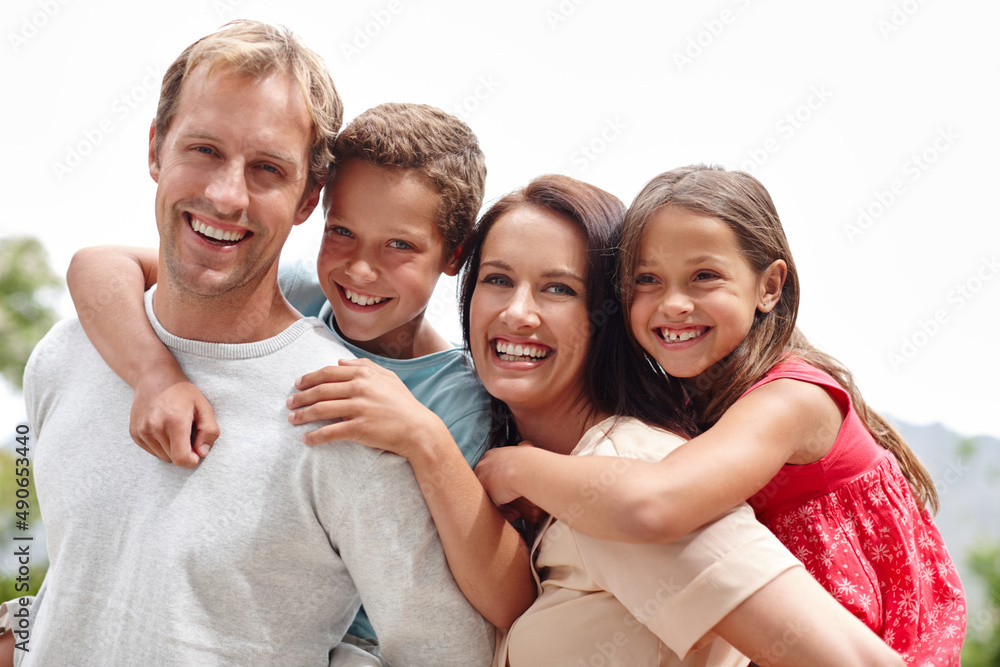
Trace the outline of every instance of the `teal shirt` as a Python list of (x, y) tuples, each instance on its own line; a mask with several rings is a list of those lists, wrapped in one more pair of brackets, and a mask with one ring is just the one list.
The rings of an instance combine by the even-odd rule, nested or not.
[[(333, 335), (359, 358), (366, 358), (394, 372), (417, 399), (442, 419), (470, 466), (474, 466), (485, 452), (487, 437), (491, 423), (489, 397), (476, 377), (469, 356), (459, 347), (411, 359), (396, 359), (372, 354), (344, 340), (335, 327), (333, 311), (320, 286), (314, 260), (300, 260), (293, 264), (279, 264), (279, 284), (286, 298), (303, 315), (317, 317), (324, 322)], [(375, 634), (362, 608), (348, 632), (358, 637), (373, 638)]]

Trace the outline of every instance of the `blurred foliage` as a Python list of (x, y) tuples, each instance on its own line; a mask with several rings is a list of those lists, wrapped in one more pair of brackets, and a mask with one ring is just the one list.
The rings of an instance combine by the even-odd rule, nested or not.
[(36, 238), (0, 238), (0, 374), (16, 388), (21, 389), (24, 367), (33, 348), (55, 322), (57, 317), (53, 309), (44, 303), (45, 291), (62, 286), (62, 281), (55, 275), (49, 266), (44, 248)]
[[(27, 595), (35, 595), (41, 584), (48, 566), (44, 539), (31, 466), (18, 461), (27, 448), (28, 455), (33, 455), (33, 437), (29, 432), (25, 440), (14, 443), (13, 448), (0, 448), (0, 528), (0, 543), (4, 550), (0, 572), (0, 602)], [(26, 493), (20, 494), (30, 503), (26, 511), (28, 529), (17, 529), (17, 522), (21, 520), (17, 514), (18, 469), (27, 470), (28, 474), (20, 476), (30, 480)], [(26, 575), (19, 573), (20, 564), (14, 555), (16, 550), (27, 545), (29, 553), (28, 571)], [(32, 537), (32, 540), (13, 541), (15, 537)], [(26, 443), (26, 448), (18, 451)]]
[(1000, 667), (1000, 543), (979, 546), (972, 550), (969, 557), (969, 563), (972, 570), (985, 586), (987, 604), (985, 609), (969, 616), (967, 636), (962, 653), (962, 664), (966, 667)]

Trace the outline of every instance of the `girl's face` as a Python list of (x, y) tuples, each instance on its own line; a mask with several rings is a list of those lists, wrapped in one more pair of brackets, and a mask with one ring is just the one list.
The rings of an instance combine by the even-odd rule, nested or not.
[(515, 410), (521, 406), (538, 409), (577, 399), (582, 395), (584, 368), (589, 347), (589, 326), (586, 295), (587, 253), (585, 236), (571, 221), (560, 215), (527, 204), (511, 210), (496, 221), (484, 241), (476, 286), (470, 302), (470, 347), (478, 376), (489, 393)]
[(630, 325), (637, 340), (668, 374), (681, 378), (695, 378), (733, 351), (746, 337), (753, 323), (755, 310), (770, 311), (777, 302), (785, 274), (785, 263), (779, 259), (761, 275), (757, 274), (743, 255), (735, 235), (726, 223), (716, 218), (669, 205), (659, 209), (650, 220), (641, 240), (634, 277), (634, 295), (630, 313)]

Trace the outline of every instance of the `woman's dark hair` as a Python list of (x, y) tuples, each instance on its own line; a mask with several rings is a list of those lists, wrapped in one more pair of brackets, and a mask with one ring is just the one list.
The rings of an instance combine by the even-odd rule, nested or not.
[[(592, 185), (563, 175), (546, 175), (534, 179), (524, 188), (506, 195), (493, 204), (482, 217), (464, 245), (462, 263), (465, 267), (460, 286), (460, 307), (465, 348), (470, 349), (470, 306), (478, 281), (482, 247), (494, 224), (506, 214), (519, 207), (528, 206), (558, 214), (577, 226), (586, 238), (588, 260), (586, 281), (590, 344), (584, 370), (584, 390), (593, 407), (603, 413), (632, 417), (689, 437), (696, 433), (693, 420), (681, 407), (682, 388), (676, 380), (657, 374), (644, 357), (636, 354), (629, 342), (621, 301), (615, 281), (619, 243), (625, 207), (617, 197)], [(493, 422), (488, 442), (489, 447), (517, 444), (520, 438), (508, 408), (503, 402), (492, 398)]]

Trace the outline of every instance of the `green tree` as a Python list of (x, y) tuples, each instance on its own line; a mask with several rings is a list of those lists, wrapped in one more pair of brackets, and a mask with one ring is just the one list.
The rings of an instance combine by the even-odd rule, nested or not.
[(0, 238), (0, 374), (19, 390), (22, 386), (22, 379), (25, 365), (32, 349), (56, 321), (57, 317), (53, 309), (45, 303), (46, 292), (60, 286), (62, 282), (49, 267), (45, 250), (39, 241), (33, 238)]
[(966, 667), (997, 667), (1000, 663), (1000, 543), (979, 546), (971, 551), (969, 558), (970, 567), (975, 574), (985, 585), (987, 600), (986, 609), (969, 616), (967, 638), (962, 653), (962, 664)]

